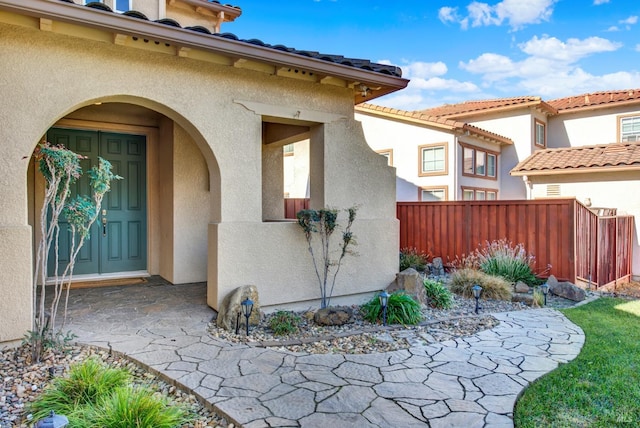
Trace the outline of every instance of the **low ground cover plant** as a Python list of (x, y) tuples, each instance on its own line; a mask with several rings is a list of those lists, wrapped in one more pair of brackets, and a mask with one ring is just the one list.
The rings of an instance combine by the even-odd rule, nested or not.
[[(395, 292), (389, 296), (387, 306), (387, 324), (393, 324), (414, 325), (422, 321), (421, 305), (410, 296), (402, 292)], [(361, 306), (361, 311), (365, 320), (373, 323), (383, 321), (383, 309), (377, 294), (368, 302)]]
[(548, 427), (626, 427), (637, 426), (640, 419), (640, 327), (640, 301), (609, 298), (601, 298), (586, 305), (561, 311), (571, 320), (582, 328), (586, 336), (586, 341), (578, 357), (569, 363), (560, 365), (557, 369), (532, 383), (516, 404), (514, 415), (515, 426), (519, 428)]
[(293, 313), (286, 311), (278, 311), (270, 318), (269, 322), (269, 326), (275, 335), (285, 335), (292, 334), (298, 331), (301, 318)]
[(450, 309), (453, 303), (453, 299), (451, 291), (443, 284), (439, 281), (427, 278), (423, 282), (428, 300), (428, 303), (431, 307), (441, 309)]
[(72, 365), (67, 376), (57, 377), (53, 381), (36, 400), (29, 405), (29, 412), (33, 414), (34, 420), (40, 420), (48, 416), (50, 411), (66, 416), (69, 420), (69, 427), (106, 428), (130, 427), (147, 428), (169, 428), (182, 426), (191, 419), (187, 410), (177, 406), (169, 406), (165, 398), (139, 385), (133, 385), (130, 373), (125, 368), (111, 368), (96, 358), (90, 358)]
[(449, 287), (452, 292), (467, 298), (473, 298), (472, 287), (477, 284), (482, 287), (482, 291), (481, 298), (486, 299), (507, 300), (511, 300), (512, 292), (512, 287), (510, 282), (499, 276), (489, 275), (479, 270), (469, 268), (458, 269), (450, 275)]
[(429, 255), (420, 251), (413, 247), (407, 247), (400, 250), (399, 271), (401, 272), (408, 268), (413, 268), (419, 271), (424, 271), (429, 259)]

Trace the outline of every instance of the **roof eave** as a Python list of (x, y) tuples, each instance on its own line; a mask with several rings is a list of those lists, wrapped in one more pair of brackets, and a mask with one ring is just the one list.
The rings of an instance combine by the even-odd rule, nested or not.
[(523, 103), (513, 104), (497, 107), (492, 107), (483, 109), (479, 109), (457, 113), (446, 114), (439, 116), (442, 117), (460, 119), (482, 115), (505, 112), (533, 107), (538, 107), (552, 115), (557, 114), (557, 110), (546, 102), (538, 100), (534, 100)]
[(558, 114), (568, 114), (576, 112), (580, 112), (598, 110), (609, 108), (623, 107), (629, 105), (640, 105), (640, 99), (635, 99), (631, 100), (619, 101), (578, 107), (568, 108), (562, 109), (558, 109)]
[(632, 166), (618, 166), (596, 167), (565, 168), (561, 169), (526, 170), (510, 171), (510, 176), (539, 176), (562, 175), (583, 174), (587, 173), (610, 172), (640, 171), (640, 165), (634, 165)]
[(360, 97), (357, 93), (355, 98), (362, 98), (356, 102), (362, 102), (377, 98), (405, 88), (410, 80), (393, 76), (334, 63), (244, 42), (173, 27), (134, 18), (119, 14), (98, 10), (84, 6), (60, 1), (40, 0), (0, 0), (0, 9), (19, 14), (69, 23), (124, 35), (150, 39), (178, 46), (199, 49), (231, 57), (248, 59), (273, 65), (306, 69), (322, 75), (330, 76), (354, 82), (362, 83), (369, 87), (375, 87), (376, 91), (370, 91), (366, 97)]

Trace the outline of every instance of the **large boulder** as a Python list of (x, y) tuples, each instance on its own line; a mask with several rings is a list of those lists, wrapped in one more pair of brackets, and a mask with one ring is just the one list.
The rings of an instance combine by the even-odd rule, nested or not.
[(550, 275), (547, 281), (547, 285), (549, 286), (549, 292), (557, 296), (570, 300), (578, 302), (582, 301), (586, 298), (586, 294), (585, 290), (575, 285), (570, 282), (560, 282), (552, 275)]
[(331, 326), (338, 326), (343, 325), (351, 321), (353, 317), (353, 310), (348, 307), (327, 307), (319, 310), (315, 312), (314, 316), (314, 320), (316, 324), (320, 325)]
[(229, 331), (235, 331), (238, 323), (240, 329), (246, 328), (246, 319), (243, 312), (241, 302), (248, 298), (253, 301), (253, 308), (249, 320), (249, 324), (254, 326), (259, 324), (261, 317), (260, 302), (257, 287), (253, 285), (247, 285), (237, 288), (225, 296), (219, 308), (216, 323), (218, 327), (223, 328)]
[(412, 268), (408, 268), (397, 274), (396, 279), (397, 289), (402, 290), (413, 298), (418, 302), (422, 304), (426, 304), (428, 299), (427, 297), (422, 278), (419, 272)]

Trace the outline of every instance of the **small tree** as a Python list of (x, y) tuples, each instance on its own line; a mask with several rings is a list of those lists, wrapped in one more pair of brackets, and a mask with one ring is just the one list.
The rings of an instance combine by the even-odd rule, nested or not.
[[(340, 249), (337, 259), (332, 258), (330, 239), (337, 227), (338, 211), (334, 209), (306, 210), (299, 211), (296, 216), (299, 224), (303, 230), (308, 244), (308, 250), (312, 258), (313, 264), (319, 283), (321, 298), (321, 309), (329, 306), (335, 284), (336, 277), (340, 269), (341, 262), (348, 253), (353, 253), (348, 247), (356, 245), (355, 237), (351, 231), (351, 228), (356, 216), (356, 207), (347, 209), (348, 215), (347, 224), (342, 234), (342, 241), (339, 245)], [(314, 249), (313, 234), (317, 234), (320, 240), (320, 247), (319, 256)], [(335, 268), (332, 274), (331, 269)]]
[[(36, 254), (36, 262), (34, 276), (34, 308), (36, 308), (34, 330), (30, 332), (29, 339), (32, 343), (32, 356), (38, 361), (46, 344), (54, 344), (61, 331), (56, 331), (56, 317), (60, 300), (66, 289), (66, 296), (64, 306), (64, 321), (66, 317), (69, 292), (77, 255), (89, 236), (90, 229), (98, 216), (104, 195), (110, 190), (111, 180), (122, 178), (111, 173), (111, 163), (99, 157), (99, 164), (88, 171), (92, 196), (78, 195), (71, 200), (71, 187), (82, 175), (80, 161), (83, 157), (61, 146), (55, 146), (45, 142), (38, 147), (34, 153), (39, 170), (45, 178), (45, 193), (40, 219), (41, 237)], [(69, 248), (69, 262), (60, 275), (59, 270), (59, 243), (60, 229), (59, 220), (62, 215), (68, 220), (71, 238)], [(53, 295), (48, 317), (45, 310), (47, 269), (50, 255), (54, 256)], [(40, 293), (38, 293), (38, 279), (40, 283)]]

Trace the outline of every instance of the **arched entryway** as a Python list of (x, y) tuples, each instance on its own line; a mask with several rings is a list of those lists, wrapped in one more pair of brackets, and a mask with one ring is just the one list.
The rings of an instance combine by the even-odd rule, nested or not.
[[(220, 179), (218, 165), (208, 144), (187, 120), (164, 106), (154, 106), (151, 101), (117, 97), (104, 101), (95, 101), (80, 107), (56, 121), (45, 133), (43, 139), (55, 144), (64, 144), (88, 159), (84, 162), (85, 170), (100, 156), (112, 162), (115, 173), (125, 178), (116, 183), (104, 202), (98, 223), (77, 264), (75, 277), (82, 280), (159, 275), (175, 284), (207, 281), (208, 257), (208, 224), (219, 220), (220, 194)], [(34, 242), (38, 242), (40, 235), (40, 212), (44, 182), (32, 164), (27, 174), (29, 209), (29, 222), (34, 231)]]

